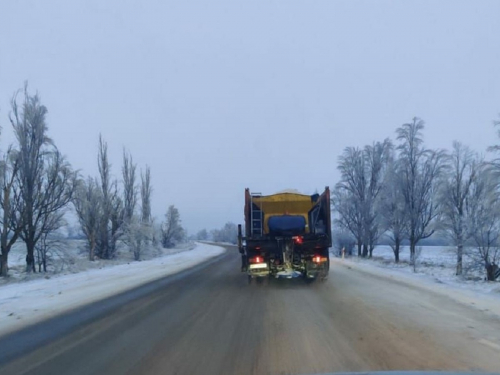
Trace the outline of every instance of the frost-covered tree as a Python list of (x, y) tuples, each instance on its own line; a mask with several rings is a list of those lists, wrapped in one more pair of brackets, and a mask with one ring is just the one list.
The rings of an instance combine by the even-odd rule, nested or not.
[(146, 166), (144, 174), (141, 171), (141, 223), (143, 227), (143, 231), (146, 235), (145, 242), (150, 242), (150, 241), (154, 244), (156, 236), (155, 235), (154, 225), (151, 212), (151, 198), (153, 189), (151, 183), (151, 172), (149, 166)]
[(143, 251), (144, 245), (146, 241), (151, 235), (151, 227), (143, 224), (140, 217), (134, 214), (127, 224), (124, 231), (123, 240), (128, 246), (132, 252), (135, 260), (137, 261), (141, 259), (141, 255)]
[(137, 201), (136, 171), (136, 164), (134, 164), (132, 156), (124, 150), (123, 155), (122, 178), (123, 176), (123, 213), (125, 224), (126, 226), (129, 221), (131, 221), (134, 215)]
[(129, 247), (133, 253), (135, 260), (140, 260), (143, 248), (146, 243), (154, 237), (154, 230), (151, 215), (151, 194), (152, 192), (150, 170), (147, 166), (145, 173), (141, 173), (141, 186), (140, 190), (141, 200), (141, 209), (140, 213), (135, 213), (136, 190), (135, 181), (135, 171), (136, 167), (130, 156), (128, 160), (124, 154), (124, 166), (123, 170), (124, 186), (124, 212), (123, 235), (123, 240)]
[(442, 172), (444, 155), (443, 151), (437, 151), (424, 148), (422, 134), (424, 122), (416, 116), (411, 123), (403, 124), (397, 131), (397, 139), (400, 143), (397, 149), (399, 153), (398, 162), (402, 180), (402, 190), (408, 215), (408, 237), (410, 244), (410, 257), (412, 264), (415, 259), (415, 249), (420, 240), (431, 236), (435, 230), (434, 223), (439, 211), (439, 204), (436, 192), (439, 178)]
[[(364, 222), (364, 245), (368, 248), (370, 258), (375, 246), (382, 232), (382, 218), (377, 207), (380, 200), (380, 194), (384, 187), (384, 177), (387, 172), (387, 166), (391, 156), (392, 144), (387, 138), (384, 142), (378, 142), (370, 146), (365, 146), (364, 151), (367, 181), (367, 193), (363, 210)], [(363, 255), (366, 256), (366, 251), (364, 248)]]
[(152, 193), (151, 176), (151, 172), (149, 166), (146, 166), (145, 172), (141, 174), (141, 219), (144, 224), (151, 225), (152, 218), (151, 213), (151, 197)]
[(35, 271), (35, 263), (34, 254), (36, 245), (44, 233), (56, 230), (60, 227), (60, 221), (55, 218), (61, 215), (61, 211), (71, 201), (76, 183), (76, 173), (72, 171), (71, 166), (56, 148), (52, 140), (47, 136), (46, 107), (42, 105), (38, 95), (29, 95), (26, 84), (24, 91), (24, 100), (21, 106), (17, 102), (17, 93), (11, 101), (12, 110), (10, 119), (17, 142), (19, 162), (19, 171), (17, 176), (20, 195), (22, 202), (21, 209), (23, 220), (23, 229), (20, 236), (24, 241), (27, 249), (26, 268), (28, 272)]
[(445, 174), (440, 188), (441, 216), (441, 225), (456, 247), (457, 254), (456, 275), (461, 275), (463, 270), (463, 257), (464, 245), (472, 234), (470, 226), (471, 221), (468, 215), (467, 204), (471, 199), (472, 187), (479, 174), (483, 172), (482, 163), (478, 156), (467, 147), (459, 142), (453, 142), (452, 152), (448, 159), (448, 167)]
[(112, 195), (111, 168), (108, 157), (108, 146), (100, 134), (99, 138), (98, 153), (98, 164), (101, 204), (101, 216), (99, 222), (99, 231), (98, 231), (96, 255), (102, 258), (109, 259), (110, 257), (110, 243), (109, 224), (111, 219), (112, 209)]
[(132, 156), (124, 150), (123, 155), (122, 175), (123, 179), (123, 240), (129, 247), (133, 253), (135, 261), (140, 259), (144, 243), (147, 237), (147, 229), (142, 222), (142, 215), (139, 216), (136, 212), (137, 197), (136, 172), (136, 164), (134, 164)]
[(161, 243), (164, 248), (171, 248), (175, 246), (175, 244), (183, 240), (184, 236), (184, 230), (181, 225), (181, 221), (179, 211), (174, 205), (170, 205), (167, 210), (165, 216), (165, 220), (162, 224), (161, 229)]
[(213, 241), (218, 242), (232, 243), (235, 244), (237, 243), (237, 225), (231, 222), (227, 222), (221, 229), (216, 229), (211, 232), (212, 237)]
[[(359, 215), (361, 222), (361, 244), (358, 240), (358, 253), (362, 245), (362, 256), (370, 256), (381, 233), (380, 222), (380, 218), (376, 209), (377, 201), (383, 186), (383, 178), (392, 147), (391, 142), (387, 139), (383, 142), (378, 142), (363, 149), (351, 147), (347, 147), (339, 158), (338, 169), (341, 174), (341, 180), (336, 186), (337, 194), (343, 195), (348, 201), (350, 208), (339, 206), (345, 203), (338, 201), (339, 205), (335, 206), (339, 214), (339, 218), (344, 221), (343, 226), (352, 231), (346, 221), (348, 216)], [(356, 209), (356, 214), (348, 212), (344, 214), (340, 214), (342, 208), (347, 209)], [(357, 239), (360, 233), (352, 233)], [(357, 232), (359, 227), (353, 229)]]
[[(500, 171), (500, 158), (497, 158), (493, 160), (492, 165), (492, 171), (498, 179)], [(500, 145), (495, 145), (488, 147), (488, 152), (500, 153)], [(493, 125), (497, 127), (500, 127), (500, 119), (498, 120), (493, 121)], [(497, 135), (500, 139), (500, 129), (497, 129)]]
[(357, 250), (358, 256), (362, 256), (362, 244), (364, 232), (363, 227), (363, 223), (362, 210), (360, 206), (360, 202), (348, 191), (344, 189), (338, 184), (332, 192), (332, 196), (331, 200), (334, 213), (334, 220), (335, 225), (351, 233), (357, 246)]
[(357, 241), (358, 251), (358, 256), (362, 255), (361, 251), (365, 237), (364, 227), (365, 223), (364, 213), (365, 209), (366, 189), (365, 160), (362, 149), (351, 147), (347, 147), (339, 158), (337, 169), (341, 172), (341, 181), (335, 186), (333, 203), (339, 215), (339, 223), (352, 232)]
[(116, 244), (120, 236), (124, 218), (124, 204), (118, 189), (118, 182), (111, 179), (111, 165), (108, 158), (108, 148), (107, 144), (100, 135), (98, 150), (98, 162), (99, 178), (101, 201), (101, 211), (100, 226), (98, 234), (96, 253), (99, 257), (106, 259), (111, 259), (115, 256), (116, 250)]
[(0, 205), (1, 209), (0, 222), (1, 226), (0, 241), (1, 254), (0, 255), (0, 275), (5, 278), (8, 274), (8, 256), (12, 247), (18, 239), (23, 229), (23, 224), (21, 212), (21, 199), (17, 183), (17, 175), (19, 168), (17, 152), (10, 147), (0, 162)]
[(98, 182), (89, 176), (87, 180), (88, 181), (80, 180), (78, 184), (73, 202), (81, 228), (87, 240), (89, 252), (89, 260), (93, 261), (95, 257), (95, 253), (102, 216), (102, 206), (103, 202), (101, 193)]
[(111, 196), (111, 204), (110, 227), (110, 231), (109, 258), (114, 258), (117, 250), (117, 242), (120, 238), (122, 234), (124, 221), (124, 204), (119, 192), (118, 187), (118, 182), (115, 180), (113, 183), (113, 192)]
[(477, 178), (472, 181), (470, 188), (470, 193), (466, 203), (468, 217), (470, 221), (470, 232), (475, 246), (469, 254), (474, 262), (484, 266), (488, 280), (494, 280), (492, 271), (500, 260), (500, 195), (496, 187), (497, 182), (490, 170), (485, 168), (482, 173), (478, 173)]
[(206, 241), (208, 238), (208, 233), (206, 229), (203, 229), (199, 231), (198, 232), (196, 235), (196, 239), (202, 241)]
[(342, 228), (337, 227), (332, 234), (333, 242), (333, 246), (336, 250), (339, 255), (342, 255), (342, 251), (345, 250), (345, 255), (352, 255), (353, 250), (356, 244), (356, 241), (350, 232)]
[(400, 250), (402, 241), (406, 238), (407, 234), (408, 215), (406, 210), (405, 201), (402, 189), (402, 180), (400, 172), (398, 170), (398, 164), (392, 157), (388, 165), (387, 172), (383, 183), (384, 187), (380, 195), (380, 199), (377, 208), (382, 218), (382, 226), (386, 232), (386, 235), (392, 243), (390, 245), (393, 251), (396, 263), (399, 263)]
[(57, 235), (57, 230), (68, 224), (64, 219), (64, 212), (59, 211), (57, 214), (51, 215), (49, 219), (49, 224), (45, 226), (51, 229), (47, 230), (44, 230), (41, 234), (40, 238), (37, 242), (35, 246), (35, 261), (38, 266), (38, 272), (47, 272), (48, 264), (49, 260), (52, 259), (52, 250), (59, 244), (60, 240)]

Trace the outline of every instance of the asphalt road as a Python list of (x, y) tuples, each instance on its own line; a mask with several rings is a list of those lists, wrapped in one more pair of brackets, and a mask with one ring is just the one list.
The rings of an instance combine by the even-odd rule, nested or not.
[[(151, 285), (147, 291), (111, 308), (105, 309), (88, 321), (77, 325), (57, 339), (53, 339), (34, 350), (30, 350), (29, 332), (22, 332), (0, 341), (0, 351), (12, 342), (26, 341), (26, 349), (18, 348), (16, 358), (0, 365), (0, 374), (304, 374), (347, 371), (406, 370), (467, 370), (498, 372), (500, 368), (500, 320), (485, 313), (457, 303), (445, 297), (382, 278), (373, 276), (333, 263), (328, 282), (307, 284), (300, 280), (273, 280), (268, 284), (248, 285), (245, 276), (239, 272), (239, 256), (234, 247), (217, 262)], [(63, 325), (69, 317), (44, 323), (47, 335)]]

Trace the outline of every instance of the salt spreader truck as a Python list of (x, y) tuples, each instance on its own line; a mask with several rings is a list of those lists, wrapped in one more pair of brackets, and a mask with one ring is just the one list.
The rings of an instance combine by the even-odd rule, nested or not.
[(249, 189), (245, 189), (245, 205), (244, 209), (245, 223), (245, 235), (243, 236), (241, 224), (238, 228), (238, 244), (239, 250), (242, 255), (242, 271), (247, 273), (249, 282), (254, 278), (268, 277), (283, 278), (302, 277), (308, 279), (326, 279), (329, 271), (329, 249), (332, 243), (330, 205), (330, 192), (327, 186), (322, 194), (305, 195), (292, 191), (287, 191), (265, 196), (259, 193), (251, 193)]

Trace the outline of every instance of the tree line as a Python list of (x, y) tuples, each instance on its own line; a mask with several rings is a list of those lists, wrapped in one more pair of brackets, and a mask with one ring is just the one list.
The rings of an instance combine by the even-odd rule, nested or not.
[(197, 232), (193, 239), (202, 241), (206, 241), (210, 240), (215, 242), (224, 243), (229, 243), (236, 244), (237, 242), (238, 229), (236, 224), (232, 222), (227, 222), (224, 226), (219, 229), (212, 229), (209, 233), (205, 228)]
[(87, 243), (88, 257), (91, 261), (97, 257), (110, 260), (116, 256), (118, 241), (124, 242), (132, 252), (135, 260), (139, 260), (144, 247), (149, 244), (160, 244), (164, 247), (171, 247), (185, 238), (178, 210), (172, 204), (167, 210), (164, 221), (157, 225), (152, 215), (151, 199), (153, 190), (149, 165), (139, 172), (130, 152), (124, 150), (120, 181), (112, 176), (108, 153), (108, 145), (100, 135), (97, 155), (98, 177), (89, 176), (84, 179), (60, 152), (48, 134), (46, 116), (48, 111), (37, 94), (31, 96), (26, 83), (23, 89), (15, 93), (12, 99), (9, 118), (15, 137), (15, 144), (9, 146), (0, 158), (0, 275), (8, 276), (8, 255), (13, 246), (20, 239), (26, 244), (26, 272), (36, 272), (36, 263), (41, 271), (47, 272), (47, 256), (50, 236), (67, 224), (65, 218), (68, 209), (73, 208)]
[[(500, 173), (500, 158), (488, 161), (480, 154), (459, 142), (453, 142), (451, 151), (426, 148), (423, 138), (424, 120), (414, 118), (397, 129), (395, 142), (388, 138), (364, 147), (346, 147), (339, 158), (337, 167), (341, 176), (332, 193), (332, 205), (337, 233), (337, 245), (343, 247), (357, 247), (358, 256), (371, 257), (375, 246), (383, 235), (389, 239), (394, 255), (395, 262), (399, 262), (402, 241), (409, 241), (410, 263), (414, 265), (418, 254), (417, 244), (436, 233), (447, 237), (456, 248), (456, 275), (463, 274), (463, 258), (466, 250), (474, 264), (485, 268), (489, 280), (493, 277), (491, 273), (500, 258), (500, 203), (499, 199)], [(492, 146), (487, 151), (500, 152), (500, 146)]]

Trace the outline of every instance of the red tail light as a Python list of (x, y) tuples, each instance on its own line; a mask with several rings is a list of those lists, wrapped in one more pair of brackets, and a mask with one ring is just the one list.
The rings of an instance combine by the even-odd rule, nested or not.
[(257, 257), (251, 258), (250, 257), (249, 262), (252, 263), (263, 263), (264, 261), (263, 257), (259, 256), (255, 256)]
[(293, 239), (295, 239), (295, 243), (298, 244), (302, 244), (303, 242), (303, 237), (299, 236), (298, 236)]
[(313, 262), (316, 263), (320, 263), (325, 262), (327, 261), (327, 257), (323, 257), (318, 255), (315, 255), (312, 259)]

